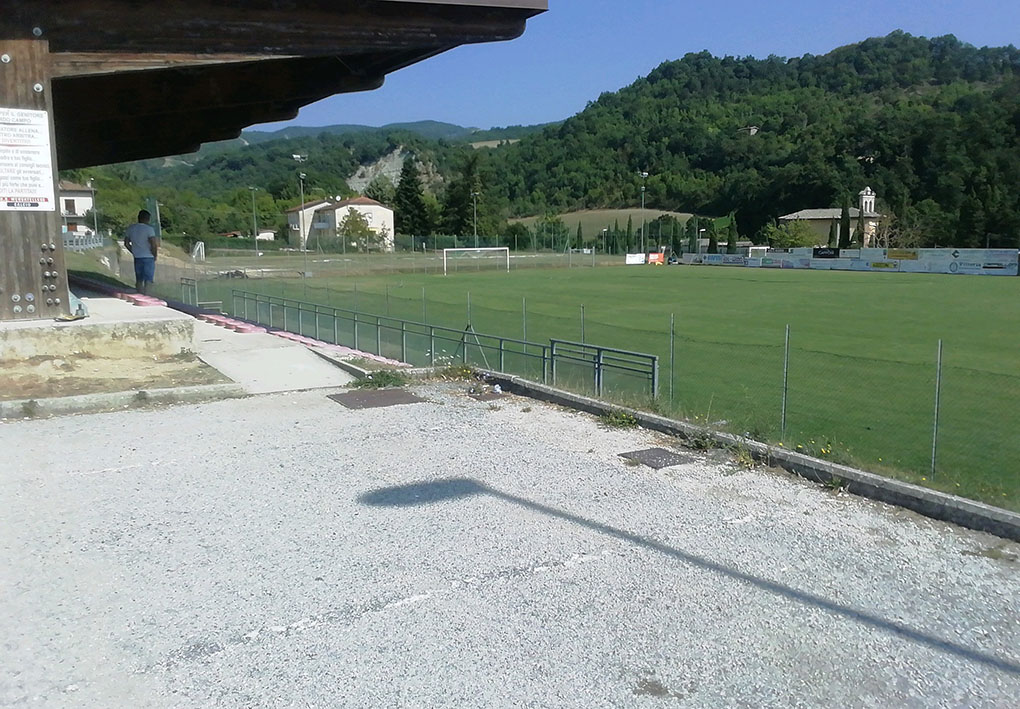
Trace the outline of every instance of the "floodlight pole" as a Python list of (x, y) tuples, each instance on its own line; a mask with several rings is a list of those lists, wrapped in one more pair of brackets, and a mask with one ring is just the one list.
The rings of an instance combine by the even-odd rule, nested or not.
[(254, 247), (256, 259), (258, 256), (258, 247), (257, 243), (258, 239), (258, 227), (257, 223), (255, 193), (260, 188), (249, 186), (252, 198), (253, 237)]
[(473, 220), (474, 242), (474, 248), (479, 248), (477, 225), (477, 198), (479, 193), (472, 190), (471, 195), (473, 203)]
[(299, 175), (300, 195), (299, 218), (299, 241), (301, 245), (303, 254), (303, 264), (304, 262), (302, 277), (307, 278), (308, 269), (307, 262), (307, 238), (304, 227), (304, 193), (303, 186), (306, 173), (302, 172)]
[(87, 184), (91, 191), (92, 195), (92, 208), (94, 220), (94, 232), (96, 237), (99, 237), (97, 204), (96, 201), (96, 193), (94, 185), (94, 178), (89, 177)]
[(646, 246), (646, 223), (645, 204), (646, 182), (649, 174), (646, 170), (639, 173), (639, 174), (642, 179), (641, 194), (642, 226), (642, 253), (647, 253)]
[[(307, 260), (307, 242), (304, 227), (304, 181), (307, 173), (299, 172), (300, 199), (299, 212), (299, 242), (304, 256), (302, 278), (306, 278), (308, 273)], [(293, 154), (292, 159), (299, 163), (304, 163), (307, 159), (307, 155), (299, 154)]]

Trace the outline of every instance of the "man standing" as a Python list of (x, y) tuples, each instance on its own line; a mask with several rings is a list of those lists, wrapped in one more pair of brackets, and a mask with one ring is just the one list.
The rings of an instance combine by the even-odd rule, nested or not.
[(149, 224), (151, 216), (147, 210), (141, 210), (138, 214), (136, 223), (129, 226), (125, 232), (124, 245), (133, 255), (136, 280), (136, 289), (139, 293), (146, 294), (154, 278), (156, 256), (158, 251), (159, 241), (154, 229)]

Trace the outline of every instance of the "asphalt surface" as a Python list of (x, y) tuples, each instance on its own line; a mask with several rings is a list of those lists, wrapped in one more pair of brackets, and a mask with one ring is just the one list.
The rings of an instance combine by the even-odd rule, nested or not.
[(464, 397), (465, 383), (416, 387), (428, 404), (350, 411), (314, 392), (0, 425), (0, 705), (36, 707), (590, 707), (603, 706), (669, 707), (1016, 707), (1020, 696), (1020, 547), (763, 469), (741, 470), (718, 454), (659, 471), (627, 462), (617, 454), (672, 442), (648, 431), (601, 429), (593, 418), (511, 397), (489, 405)]

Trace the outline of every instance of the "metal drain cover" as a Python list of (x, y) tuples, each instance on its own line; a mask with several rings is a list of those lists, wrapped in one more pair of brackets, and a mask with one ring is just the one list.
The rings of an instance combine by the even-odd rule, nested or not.
[(407, 404), (421, 403), (425, 400), (403, 389), (381, 389), (375, 390), (354, 391), (341, 394), (329, 395), (328, 398), (350, 409), (358, 409), (379, 408)]
[(678, 454), (663, 448), (652, 448), (636, 451), (621, 453), (620, 457), (632, 460), (657, 470), (669, 467), (675, 466), (693, 461), (693, 457), (685, 455)]

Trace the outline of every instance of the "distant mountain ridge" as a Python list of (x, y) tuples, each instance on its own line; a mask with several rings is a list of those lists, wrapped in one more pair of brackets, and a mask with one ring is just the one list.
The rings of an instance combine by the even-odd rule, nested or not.
[(486, 129), (467, 127), (439, 121), (425, 120), (423, 121), (391, 123), (379, 127), (357, 124), (341, 124), (315, 127), (303, 126), (291, 126), (272, 131), (247, 130), (242, 133), (241, 138), (249, 144), (253, 144), (275, 140), (318, 136), (322, 134), (340, 135), (407, 132), (429, 140), (444, 140), (452, 142), (468, 142), (517, 139), (540, 131), (554, 123), (524, 126), (519, 125)]

